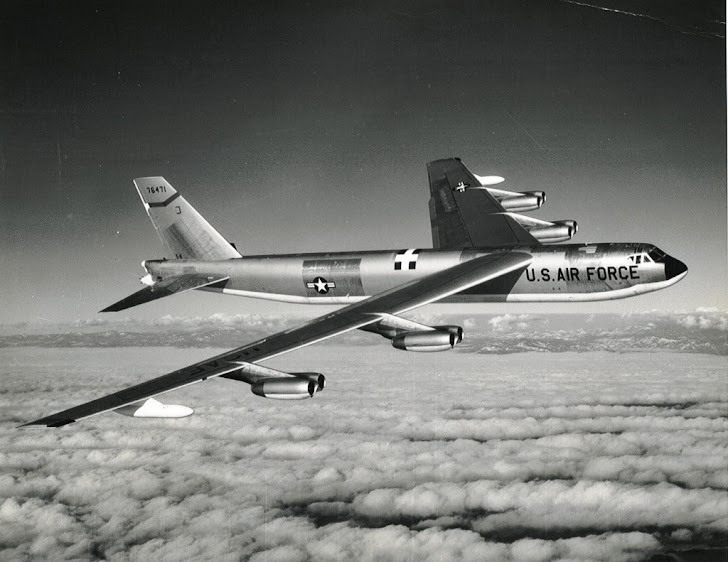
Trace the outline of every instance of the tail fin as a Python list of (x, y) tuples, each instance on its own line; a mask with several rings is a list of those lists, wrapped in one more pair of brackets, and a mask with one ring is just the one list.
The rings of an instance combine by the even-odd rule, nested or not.
[(160, 238), (175, 259), (221, 260), (241, 257), (237, 250), (194, 209), (163, 177), (146, 177), (133, 180), (136, 188), (147, 212)]

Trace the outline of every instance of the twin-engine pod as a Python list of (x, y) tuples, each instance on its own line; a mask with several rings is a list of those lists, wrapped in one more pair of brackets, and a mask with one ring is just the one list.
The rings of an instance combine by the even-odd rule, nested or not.
[(265, 379), (250, 386), (253, 393), (259, 396), (276, 399), (287, 400), (305, 399), (310, 398), (319, 390), (318, 384), (315, 380), (311, 380), (304, 378), (285, 377)]
[(508, 216), (515, 220), (537, 240), (544, 243), (553, 243), (566, 241), (571, 239), (578, 231), (578, 226), (575, 220), (546, 221), (508, 211), (503, 214)]
[(432, 327), (390, 314), (377, 314), (379, 321), (360, 328), (361, 330), (379, 334), (386, 338), (391, 340), (393, 347), (403, 350), (414, 351), (442, 351), (450, 349), (463, 340), (463, 330), (460, 326), (452, 325), (436, 326)]
[(288, 373), (276, 370), (257, 364), (239, 361), (240, 369), (220, 376), (224, 378), (245, 382), (251, 385), (251, 390), (254, 394), (268, 398), (288, 400), (311, 398), (315, 393), (324, 389), (325, 385), (325, 378), (322, 374), (313, 372), (302, 372)]
[(555, 221), (549, 226), (536, 227), (529, 230), (529, 233), (535, 238), (541, 242), (548, 243), (556, 243), (570, 240), (578, 231), (578, 226), (575, 220), (565, 220), (561, 221)]
[(314, 382), (316, 385), (316, 392), (323, 390), (325, 386), (325, 378), (323, 374), (312, 372), (296, 372), (294, 373), (290, 373), (291, 375), (300, 379), (305, 379)]
[(464, 333), (462, 327), (455, 325), (445, 325), (443, 326), (433, 326), (434, 329), (440, 331), (446, 331), (456, 336), (455, 344), (462, 342)]
[(515, 212), (525, 212), (537, 210), (545, 203), (545, 193), (542, 191), (534, 191), (532, 192), (525, 192), (516, 196), (508, 197), (500, 200), (500, 203), (505, 210)]
[(392, 346), (398, 349), (410, 351), (429, 352), (449, 350), (461, 340), (463, 336), (448, 330), (433, 329), (434, 330), (406, 332), (397, 336), (392, 339)]
[(513, 212), (525, 212), (537, 210), (545, 203), (545, 193), (542, 191), (516, 192), (486, 187), (485, 189), (497, 200), (506, 211)]

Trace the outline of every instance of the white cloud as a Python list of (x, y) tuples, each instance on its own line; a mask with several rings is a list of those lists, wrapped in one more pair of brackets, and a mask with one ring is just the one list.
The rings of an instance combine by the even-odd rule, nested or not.
[(714, 329), (722, 331), (728, 331), (728, 313), (722, 313), (716, 309), (698, 309), (697, 314), (688, 314), (677, 318), (677, 323), (687, 328), (697, 328), (703, 330)]
[(490, 318), (488, 323), (493, 330), (498, 331), (505, 331), (526, 330), (537, 325), (542, 326), (548, 323), (546, 317), (527, 314), (512, 314), (508, 313), (503, 315)]
[[(456, 324), (465, 327), (465, 339), (459, 350), (494, 354), (517, 353), (532, 351), (590, 351), (661, 350), (728, 355), (728, 342), (724, 332), (728, 331), (728, 312), (704, 308), (690, 313), (655, 311), (621, 314), (584, 315), (574, 314), (536, 315), (532, 314), (478, 315), (467, 318), (447, 316), (430, 309), (416, 311), (410, 316), (415, 321), (431, 325)], [(208, 347), (217, 346), (229, 348), (305, 323), (306, 318), (299, 315), (262, 316), (257, 314), (216, 313), (208, 316), (184, 317), (168, 315), (154, 320), (134, 320), (127, 318), (93, 318), (55, 326), (30, 324), (0, 327), (0, 347), (32, 346), (53, 347), (124, 347), (145, 346)], [(382, 346), (383, 339), (373, 334), (353, 331), (318, 345), (352, 345)]]
[(314, 346), (269, 362), (271, 367), (292, 371), (316, 370), (327, 374), (327, 389), (309, 401), (278, 402), (255, 397), (243, 382), (216, 380), (188, 387), (161, 400), (194, 406), (197, 414), (181, 420), (139, 420), (106, 413), (59, 430), (21, 431), (14, 425), (204, 358), (211, 351), (162, 348), (106, 349), (0, 349), (3, 386), (0, 433), (0, 559), (229, 560), (333, 560), (369, 558), (391, 560), (639, 560), (673, 548), (690, 549), (720, 545), (728, 533), (727, 508), (725, 357), (707, 355), (578, 353), (489, 356), (465, 353), (409, 354), (383, 347)]

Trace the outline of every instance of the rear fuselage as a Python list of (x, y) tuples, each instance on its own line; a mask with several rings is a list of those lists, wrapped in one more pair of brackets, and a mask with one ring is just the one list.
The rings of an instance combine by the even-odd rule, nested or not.
[(289, 302), (327, 304), (346, 304), (360, 300), (482, 255), (514, 251), (523, 252), (533, 255), (533, 261), (526, 269), (508, 274), (450, 297), (442, 302), (543, 302), (604, 300), (622, 298), (660, 289), (675, 283), (688, 271), (685, 265), (649, 244), (604, 243), (594, 244), (448, 250), (421, 249), (333, 253), (254, 256), (218, 261), (182, 260), (148, 260), (143, 265), (155, 282), (177, 275), (194, 274), (230, 277), (226, 282), (202, 290)]

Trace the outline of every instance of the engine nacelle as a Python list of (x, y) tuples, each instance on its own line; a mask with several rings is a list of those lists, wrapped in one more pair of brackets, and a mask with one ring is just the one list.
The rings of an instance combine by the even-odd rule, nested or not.
[(570, 240), (578, 230), (578, 226), (575, 220), (565, 220), (563, 221), (555, 221), (549, 226), (537, 227), (529, 229), (529, 233), (535, 238), (541, 242), (548, 243), (555, 243)]
[(323, 390), (325, 386), (325, 378), (323, 374), (312, 372), (298, 372), (289, 374), (300, 379), (304, 379), (316, 383), (316, 392)]
[(462, 342), (464, 333), (462, 327), (455, 325), (446, 325), (444, 326), (433, 326), (434, 329), (440, 331), (446, 331), (456, 336), (455, 344)]
[(256, 395), (268, 398), (286, 400), (305, 399), (310, 398), (318, 391), (318, 382), (315, 380), (310, 380), (306, 378), (289, 377), (283, 378), (271, 378), (260, 381), (251, 385), (251, 391)]
[(521, 194), (500, 199), (500, 203), (506, 211), (521, 212), (533, 211), (539, 209), (545, 202), (545, 193), (542, 191), (535, 191), (531, 192), (525, 192)]
[(434, 329), (436, 330), (406, 332), (397, 336), (392, 339), (392, 343), (393, 347), (403, 350), (425, 352), (444, 351), (452, 348), (457, 343), (458, 335), (448, 330)]

